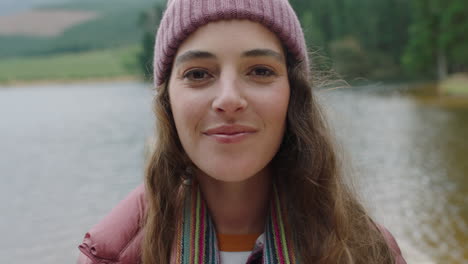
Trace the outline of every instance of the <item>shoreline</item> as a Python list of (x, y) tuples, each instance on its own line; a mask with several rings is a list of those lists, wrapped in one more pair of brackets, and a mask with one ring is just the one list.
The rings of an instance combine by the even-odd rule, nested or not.
[(464, 97), (468, 98), (468, 74), (466, 73), (456, 73), (451, 75), (446, 79), (442, 81), (440, 81), (437, 85), (438, 92), (443, 95), (450, 96), (457, 96)]
[(144, 82), (143, 78), (139, 75), (128, 75), (126, 76), (104, 77), (97, 77), (74, 79), (48, 79), (26, 80), (19, 80), (4, 82), (0, 82), (0, 89), (11, 88), (15, 88), (28, 87), (38, 85), (44, 85), (51, 84), (55, 85), (60, 84), (74, 84), (97, 83), (120, 82), (140, 81)]
[(426, 96), (428, 95), (419, 96), (411, 95), (410, 97), (420, 104), (427, 106), (439, 107), (457, 109), (468, 109), (468, 96), (462, 95), (453, 95), (431, 96)]
[(439, 82), (435, 81), (427, 82), (423, 82), (411, 85), (414, 89), (409, 90), (408, 96), (420, 104), (428, 106), (449, 108), (458, 109), (468, 109), (468, 76), (461, 74), (450, 76), (446, 81)]

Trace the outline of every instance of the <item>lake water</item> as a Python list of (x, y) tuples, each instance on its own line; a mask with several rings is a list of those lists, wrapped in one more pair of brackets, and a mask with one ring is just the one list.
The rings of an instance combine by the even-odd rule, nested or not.
[[(142, 181), (144, 161), (144, 145), (154, 128), (151, 106), (153, 93), (147, 84), (129, 82), (125, 83), (54, 85), (0, 89), (0, 209), (2, 213), (0, 220), (0, 263), (24, 264), (28, 263), (45, 264), (74, 263), (78, 254), (77, 247), (86, 231), (101, 218), (130, 191)], [(362, 198), (375, 217), (395, 235), (410, 263), (438, 263), (459, 264), (468, 262), (468, 252), (466, 245), (468, 241), (468, 109), (429, 106), (397, 93), (375, 93), (369, 91), (378, 89), (349, 89), (321, 92), (321, 97), (328, 110), (337, 134), (353, 163), (356, 187), (362, 190)]]

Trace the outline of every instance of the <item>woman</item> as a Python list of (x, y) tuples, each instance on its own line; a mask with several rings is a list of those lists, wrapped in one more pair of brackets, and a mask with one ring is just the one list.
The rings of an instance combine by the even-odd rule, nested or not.
[(155, 47), (154, 72), (158, 94), (155, 99), (155, 110), (157, 118), (157, 143), (148, 166), (144, 186), (140, 186), (113, 210), (105, 219), (86, 234), (84, 242), (80, 247), (81, 253), (79, 263), (369, 263), (405, 263), (396, 242), (388, 232), (374, 223), (344, 183), (342, 172), (321, 111), (315, 100), (312, 85), (309, 81), (309, 64), (304, 37), (298, 20), (287, 0), (232, 1), (228, 0), (174, 0), (169, 3), (158, 30)]

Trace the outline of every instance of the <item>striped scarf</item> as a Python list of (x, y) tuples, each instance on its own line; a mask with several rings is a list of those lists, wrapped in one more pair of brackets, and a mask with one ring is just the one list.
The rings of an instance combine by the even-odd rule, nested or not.
[[(221, 264), (218, 248), (215, 228), (205, 203), (203, 200), (200, 189), (194, 181), (191, 187), (191, 192), (187, 195), (184, 206), (183, 220), (179, 223), (170, 264)], [(288, 235), (286, 219), (277, 189), (274, 186), (273, 197), (270, 203), (269, 214), (265, 228), (265, 245), (254, 248), (246, 264), (262, 263), (263, 264), (299, 264), (293, 246), (293, 242)]]

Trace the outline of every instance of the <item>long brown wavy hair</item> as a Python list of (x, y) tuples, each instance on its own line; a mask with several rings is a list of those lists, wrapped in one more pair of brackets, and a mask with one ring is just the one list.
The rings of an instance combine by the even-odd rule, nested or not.
[[(287, 61), (289, 81), (291, 91), (287, 117), (287, 126), (283, 140), (279, 150), (271, 162), (274, 173), (274, 180), (282, 193), (287, 205), (289, 227), (295, 240), (301, 263), (340, 264), (362, 263), (371, 264), (379, 264), (394, 263), (394, 258), (381, 232), (344, 181), (344, 170), (322, 110), (318, 104), (313, 86), (314, 82), (309, 80), (305, 74), (301, 62)], [(155, 113), (157, 118), (156, 145), (148, 163), (145, 180), (147, 198), (148, 202), (144, 241), (142, 245), (142, 260), (144, 264), (169, 264), (179, 214), (186, 191), (182, 183), (186, 168), (192, 165), (179, 140), (173, 118), (169, 101), (168, 85), (164, 84), (158, 88), (154, 103)]]

